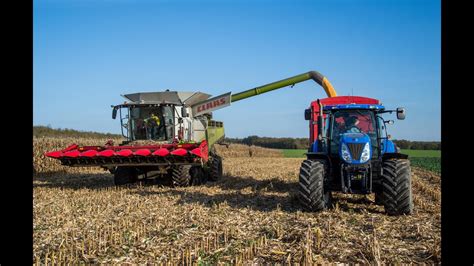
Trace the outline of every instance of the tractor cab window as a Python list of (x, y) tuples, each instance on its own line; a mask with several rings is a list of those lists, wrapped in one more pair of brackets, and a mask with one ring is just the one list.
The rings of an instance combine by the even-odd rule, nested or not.
[[(169, 124), (169, 118), (170, 108), (172, 111), (172, 107), (168, 106), (139, 106), (135, 107), (130, 107), (130, 120), (131, 136), (131, 140), (153, 140), (162, 141), (168, 139), (167, 129), (166, 125)], [(167, 107), (168, 109), (164, 108)]]
[(331, 139), (332, 139), (331, 150), (331, 154), (336, 154), (339, 152), (340, 138), (341, 134), (348, 133), (365, 133), (370, 137), (372, 145), (376, 149), (377, 141), (377, 133), (375, 129), (375, 122), (373, 112), (366, 110), (352, 110), (338, 110), (333, 113), (333, 121)]

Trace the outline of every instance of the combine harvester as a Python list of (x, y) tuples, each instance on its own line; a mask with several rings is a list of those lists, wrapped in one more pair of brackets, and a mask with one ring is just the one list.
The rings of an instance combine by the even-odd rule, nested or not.
[[(207, 94), (200, 92), (183, 92), (171, 91), (138, 93), (123, 95), (128, 101), (122, 104), (113, 106), (112, 119), (116, 118), (119, 111), (122, 133), (127, 140), (116, 146), (110, 141), (103, 146), (80, 146), (73, 144), (63, 150), (44, 153), (49, 157), (59, 159), (64, 166), (100, 166), (114, 174), (115, 185), (125, 185), (143, 179), (168, 178), (174, 186), (185, 186), (202, 184), (209, 180), (215, 181), (222, 177), (222, 162), (213, 145), (221, 143), (224, 138), (223, 122), (212, 120), (212, 111), (226, 107), (234, 102), (311, 79), (323, 87), (328, 98), (313, 101), (309, 109), (305, 109), (305, 119), (310, 121), (310, 145), (306, 159), (302, 164), (299, 177), (301, 203), (307, 210), (316, 211), (328, 208), (331, 203), (331, 191), (340, 191), (350, 193), (369, 194), (375, 192), (377, 203), (383, 204), (388, 214), (411, 214), (413, 207), (411, 189), (411, 173), (407, 155), (400, 154), (392, 141), (388, 139), (385, 125), (394, 121), (385, 121), (379, 114), (396, 112), (398, 119), (405, 119), (405, 109), (386, 110), (378, 100), (359, 96), (337, 96), (336, 92), (328, 80), (315, 70), (235, 94), (227, 93), (212, 98)], [(159, 118), (159, 122), (153, 127), (146, 127), (144, 122), (155, 116)]]

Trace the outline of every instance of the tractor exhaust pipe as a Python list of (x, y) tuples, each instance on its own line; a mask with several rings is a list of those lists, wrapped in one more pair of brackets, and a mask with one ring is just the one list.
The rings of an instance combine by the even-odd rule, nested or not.
[(318, 145), (319, 145), (318, 149), (319, 151), (323, 151), (324, 147), (323, 141), (325, 140), (325, 133), (323, 119), (324, 119), (323, 114), (323, 105), (321, 104), (319, 99), (317, 99), (317, 101), (319, 108), (317, 123), (317, 125), (318, 133), (317, 131), (318, 137)]

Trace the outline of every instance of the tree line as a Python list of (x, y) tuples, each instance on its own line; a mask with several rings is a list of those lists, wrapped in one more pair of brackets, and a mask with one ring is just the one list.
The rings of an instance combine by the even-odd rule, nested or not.
[(108, 138), (120, 138), (122, 135), (107, 133), (103, 133), (88, 131), (81, 131), (67, 128), (63, 129), (59, 128), (55, 129), (48, 126), (43, 126), (39, 125), (37, 126), (33, 126), (33, 137), (63, 137), (86, 138), (95, 138), (99, 139)]
[[(243, 138), (226, 138), (224, 142), (243, 144), (251, 146), (252, 145), (264, 147), (268, 148), (281, 149), (307, 149), (309, 146), (309, 138), (283, 138), (265, 137), (261, 137), (253, 135)], [(441, 150), (441, 142), (427, 141), (420, 141), (398, 140), (393, 140), (396, 145), (401, 149), (424, 150)]]
[(429, 141), (413, 141), (405, 140), (401, 139), (403, 140), (393, 140), (396, 145), (401, 149), (422, 150), (441, 150), (441, 142)]

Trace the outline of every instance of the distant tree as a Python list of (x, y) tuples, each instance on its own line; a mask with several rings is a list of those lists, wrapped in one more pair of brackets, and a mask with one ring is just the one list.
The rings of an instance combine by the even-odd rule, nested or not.
[[(253, 135), (241, 139), (239, 138), (226, 138), (226, 141), (230, 143), (236, 143), (245, 144), (250, 146), (252, 145), (270, 148), (279, 149), (307, 149), (310, 144), (308, 138), (282, 138), (260, 137)], [(412, 141), (401, 139), (403, 140), (393, 140), (397, 147), (402, 149), (433, 150), (441, 150), (441, 142), (434, 142)]]

